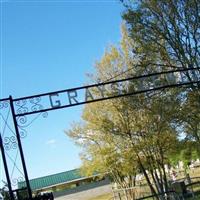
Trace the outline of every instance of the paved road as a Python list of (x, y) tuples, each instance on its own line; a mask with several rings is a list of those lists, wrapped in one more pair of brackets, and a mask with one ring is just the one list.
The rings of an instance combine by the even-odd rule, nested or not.
[[(101, 195), (106, 193), (110, 193), (112, 192), (111, 187), (111, 185), (103, 185), (105, 186), (100, 186), (96, 188), (90, 189), (83, 191), (75, 193), (62, 196), (58, 197), (55, 197), (56, 200), (87, 200), (93, 197)], [(104, 200), (103, 198), (102, 200)]]

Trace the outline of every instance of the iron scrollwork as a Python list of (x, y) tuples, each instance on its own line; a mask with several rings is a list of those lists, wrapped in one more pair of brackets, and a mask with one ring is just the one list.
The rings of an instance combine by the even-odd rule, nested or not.
[(5, 137), (4, 140), (4, 146), (6, 150), (16, 149), (17, 147), (17, 141), (15, 136), (10, 136), (12, 137)]
[(31, 107), (31, 111), (38, 111), (42, 109), (43, 109), (43, 107), (40, 102), (41, 102), (41, 97), (35, 97), (33, 98), (32, 98), (28, 101), (32, 104)]
[(19, 115), (24, 114), (24, 115), (29, 112), (35, 111), (39, 111), (43, 109), (43, 105), (41, 104), (41, 100), (42, 100), (40, 96), (39, 97), (35, 97), (28, 99), (22, 99), (15, 102), (16, 108), (16, 114)]
[(8, 108), (9, 104), (9, 101), (5, 100), (6, 101), (0, 101), (0, 109), (7, 108)]
[(20, 101), (16, 101), (15, 104), (17, 107), (16, 113), (18, 114), (22, 114), (28, 112), (27, 101), (25, 100), (18, 100)]
[(17, 117), (17, 122), (19, 129), (19, 133), (21, 138), (25, 138), (27, 135), (27, 133), (26, 128), (31, 124), (41, 115), (45, 118), (49, 115), (48, 114), (47, 112), (42, 112), (38, 114), (38, 115), (33, 118), (29, 120), (27, 118), (26, 113), (32, 111), (39, 111), (43, 109), (43, 105), (41, 103), (41, 97), (35, 97), (28, 99), (24, 99), (16, 101), (15, 104), (17, 106), (16, 109), (16, 114), (18, 115), (22, 115)]
[(28, 122), (27, 117), (28, 116), (23, 115), (25, 116), (18, 116), (17, 119), (17, 123), (20, 129), (23, 129), (27, 127), (31, 124), (32, 124), (41, 114), (43, 118), (46, 118), (48, 116), (48, 112), (42, 112), (40, 113), (30, 120)]
[(24, 182), (24, 178), (23, 177), (20, 177), (12, 179), (12, 184), (13, 186), (17, 186), (19, 183), (23, 183)]
[(27, 136), (27, 132), (25, 128), (26, 127), (29, 125), (26, 125), (27, 121), (27, 117), (25, 116), (21, 116), (17, 118), (17, 122), (19, 129), (19, 133), (21, 138), (25, 138)]
[(48, 112), (42, 112), (42, 116), (43, 118), (47, 118), (48, 116)]

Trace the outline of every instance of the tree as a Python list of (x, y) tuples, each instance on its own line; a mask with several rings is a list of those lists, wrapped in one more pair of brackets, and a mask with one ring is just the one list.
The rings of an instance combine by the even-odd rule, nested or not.
[(10, 198), (10, 197), (9, 193), (8, 188), (6, 183), (1, 189), (0, 187), (0, 193), (2, 196), (4, 200), (9, 200)]
[[(117, 183), (119, 188), (127, 188), (131, 187), (135, 185), (135, 177), (137, 170), (137, 164), (135, 161), (135, 157), (134, 152), (130, 151), (132, 150), (129, 146), (127, 141), (122, 141), (122, 139), (118, 136), (113, 137), (113, 135), (108, 133), (108, 129), (103, 131), (101, 125), (97, 126), (94, 124), (97, 119), (95, 116), (95, 120), (93, 117), (93, 123), (82, 125), (75, 124), (72, 129), (68, 132), (68, 136), (69, 135), (84, 148), (84, 152), (80, 155), (83, 162), (82, 171), (85, 175), (90, 176), (96, 173), (100, 174), (103, 176), (108, 175), (113, 182)], [(96, 106), (101, 107), (100, 103), (97, 103), (97, 105), (92, 104), (92, 108), (95, 108)], [(108, 125), (109, 121), (104, 122), (104, 127)], [(95, 126), (95, 129), (91, 127), (89, 128), (90, 125)], [(85, 116), (89, 113), (84, 113)], [(103, 116), (99, 116), (100, 119)], [(88, 115), (84, 117), (89, 117)], [(98, 119), (97, 123), (100, 121)], [(131, 195), (130, 193), (126, 195)]]
[[(159, 63), (160, 63), (168, 67), (180, 67), (184, 68), (195, 67), (199, 67), (200, 59), (200, 2), (197, 0), (165, 0), (161, 1), (157, 0), (139, 0), (141, 1), (133, 0), (121, 0), (126, 7), (126, 10), (123, 15), (123, 17), (127, 23), (130, 35), (133, 40), (137, 42), (137, 47), (132, 50), (143, 58), (144, 58), (149, 62), (154, 62), (154, 58), (152, 54), (156, 54), (159, 59)], [(187, 74), (190, 79), (192, 74)]]
[(185, 132), (187, 135), (187, 139), (194, 140), (197, 144), (197, 149), (199, 153), (199, 158), (200, 156), (200, 111), (199, 113), (200, 107), (200, 94), (199, 90), (194, 91), (194, 90), (187, 92), (187, 97), (186, 101), (182, 104), (182, 107), (180, 121), (182, 121), (183, 128)]
[[(168, 156), (171, 150), (176, 147), (177, 135), (176, 129), (171, 125), (177, 112), (175, 108), (178, 108), (179, 99), (174, 97), (172, 91), (160, 91), (153, 93), (127, 97), (100, 102), (86, 105), (82, 116), (83, 122), (79, 124), (76, 124), (66, 133), (71, 137), (80, 145), (84, 148), (84, 152), (82, 156), (84, 166), (83, 167), (85, 172), (93, 173), (96, 171), (104, 173), (109, 173), (112, 178), (116, 182), (122, 187), (133, 186), (135, 183), (135, 174), (139, 172), (143, 173), (153, 194), (160, 192), (168, 191), (167, 182), (167, 174), (164, 166), (169, 160)], [(133, 58), (131, 49), (135, 44), (128, 36), (126, 30), (123, 25), (122, 32), (122, 41), (119, 48), (112, 46), (106, 52), (100, 61), (96, 63), (96, 72), (92, 76), (94, 81), (104, 81), (113, 78), (115, 79), (129, 76), (143, 72), (141, 66), (136, 64), (139, 58)], [(120, 86), (123, 89), (129, 90), (133, 87), (139, 87), (139, 82), (130, 82)], [(151, 66), (155, 72), (157, 66)], [(115, 92), (115, 90), (107, 90), (107, 92)], [(126, 194), (132, 198), (134, 194)], [(152, 80), (148, 80), (150, 85)], [(155, 188), (151, 185), (155, 183)]]
[[(139, 0), (141, 1), (133, 0), (121, 0), (126, 9), (123, 15), (128, 27), (130, 37), (135, 41), (136, 45), (132, 50), (134, 54), (141, 58), (139, 62), (143, 64), (144, 68), (148, 68), (150, 72), (152, 70), (149, 66), (149, 63), (157, 64), (158, 67), (162, 69), (169, 68), (191, 68), (189, 67), (200, 68), (200, 0)], [(179, 116), (179, 120), (176, 120), (176, 124), (180, 133), (180, 131), (186, 133), (187, 137), (196, 141), (198, 150), (199, 152), (200, 140), (200, 123), (199, 112), (200, 106), (199, 107), (200, 92), (199, 94), (200, 84), (194, 84), (189, 88), (184, 88), (177, 93), (182, 102), (180, 105)], [(200, 80), (200, 70), (195, 73), (191, 71), (185, 74), (189, 80)]]
[[(125, 131), (121, 126), (122, 126), (123, 114), (116, 109), (124, 110), (124, 106), (119, 99), (113, 99), (115, 100), (95, 103), (85, 106), (82, 118), (84, 121), (80, 124), (77, 123), (73, 125), (71, 130), (66, 133), (80, 145), (84, 148), (84, 152), (81, 156), (83, 163), (83, 172), (90, 175), (97, 171), (102, 174), (109, 173), (112, 180), (117, 183), (120, 188), (125, 188), (134, 186), (135, 182), (135, 175), (138, 169), (135, 160), (135, 154), (131, 150), (129, 142), (127, 139), (121, 137), (121, 133)], [(135, 73), (132, 66), (133, 60), (129, 54), (131, 53), (130, 48), (133, 42), (128, 36), (124, 25), (122, 27), (122, 39), (120, 44), (121, 50), (114, 46), (110, 46), (100, 61), (96, 63), (96, 73), (92, 74), (92, 81), (98, 82), (99, 81), (105, 81), (111, 78), (116, 77), (114, 79), (126, 77), (127, 73), (123, 73), (127, 70), (130, 74)], [(126, 194), (130, 196), (134, 194)], [(122, 132), (118, 131), (122, 129)]]

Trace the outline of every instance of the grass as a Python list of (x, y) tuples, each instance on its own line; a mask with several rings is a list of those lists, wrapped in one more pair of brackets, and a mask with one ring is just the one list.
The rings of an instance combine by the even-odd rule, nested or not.
[(196, 197), (192, 197), (185, 199), (188, 200), (200, 200), (200, 194), (196, 195), (194, 196)]
[(112, 198), (112, 194), (108, 193), (108, 194), (101, 195), (93, 198), (87, 199), (90, 200), (111, 200)]
[[(111, 200), (113, 196), (112, 195), (111, 193), (107, 194), (106, 194), (95, 197), (88, 199), (86, 200)], [(185, 198), (188, 200), (193, 200), (191, 199), (198, 200), (200, 200), (200, 189), (198, 184), (197, 186), (193, 187), (193, 191), (195, 192), (195, 199), (193, 197), (189, 198)], [(194, 168), (196, 169), (189, 170), (189, 173), (191, 178), (194, 177), (200, 177), (200, 167), (198, 168)], [(184, 177), (184, 173), (180, 173), (178, 178), (182, 178)]]

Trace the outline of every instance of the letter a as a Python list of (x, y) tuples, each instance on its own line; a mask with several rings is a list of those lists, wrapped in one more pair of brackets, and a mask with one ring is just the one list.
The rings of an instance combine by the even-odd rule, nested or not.
[(88, 99), (89, 98), (91, 99), (89, 100), (94, 100), (94, 99), (91, 93), (88, 88), (86, 88), (85, 93), (85, 100), (87, 103)]

